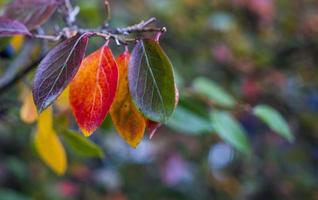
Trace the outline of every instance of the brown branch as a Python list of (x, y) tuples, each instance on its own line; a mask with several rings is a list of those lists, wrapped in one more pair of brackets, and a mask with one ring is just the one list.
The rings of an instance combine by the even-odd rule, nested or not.
[[(71, 4), (70, 0), (64, 0), (59, 9), (59, 10), (63, 17), (66, 25), (63, 29), (56, 30), (56, 35), (48, 35), (43, 32), (39, 31), (31, 36), (31, 39), (41, 39), (45, 41), (58, 41), (64, 38), (68, 38), (73, 36), (80, 32), (82, 34), (86, 33), (97, 36), (102, 37), (106, 40), (113, 39), (117, 45), (130, 43), (140, 39), (140, 35), (132, 37), (128, 37), (126, 36), (132, 33), (153, 32), (163, 33), (167, 31), (165, 27), (160, 28), (154, 27), (147, 27), (156, 21), (156, 18), (153, 17), (147, 20), (127, 27), (121, 28), (110, 28), (104, 24), (100, 27), (95, 29), (85, 29), (79, 28), (76, 24), (76, 16), (79, 11), (79, 6), (73, 7)], [(0, 79), (0, 95), (22, 78), (39, 64), (43, 57), (44, 56), (40, 56), (40, 58), (28, 65), (22, 68), (21, 59), (22, 53), (21, 53), (3, 75)], [(107, 17), (106, 22), (110, 19), (110, 9), (108, 0), (104, 0), (105, 5)], [(17, 65), (16, 63), (21, 63)]]

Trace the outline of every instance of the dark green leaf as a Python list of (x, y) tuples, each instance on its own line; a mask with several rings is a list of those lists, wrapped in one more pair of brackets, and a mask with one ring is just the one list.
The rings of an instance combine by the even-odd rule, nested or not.
[(219, 105), (227, 107), (232, 107), (236, 104), (235, 99), (222, 88), (216, 83), (214, 81), (204, 78), (200, 77), (200, 78), (195, 79), (193, 83), (193, 86), (196, 91), (207, 97), (212, 101)]
[(228, 112), (220, 111), (215, 111), (211, 113), (211, 119), (214, 127), (218, 135), (226, 142), (233, 146), (238, 150), (244, 153), (249, 153), (250, 151), (250, 144), (244, 130), (241, 126)]
[(35, 76), (33, 86), (33, 93), (34, 101), (37, 107), (40, 112), (49, 106), (62, 92), (67, 86), (73, 78), (77, 72), (82, 61), (84, 57), (86, 48), (88, 41), (88, 34), (81, 35), (79, 34), (66, 40), (55, 47), (51, 50), (41, 62), (38, 67)]
[(291, 132), (287, 123), (284, 119), (280, 113), (271, 107), (266, 105), (258, 105), (253, 109), (253, 113), (258, 117), (265, 123), (274, 131), (278, 133), (280, 135), (285, 138), (290, 142), (294, 140), (294, 137)]
[(153, 121), (165, 123), (174, 111), (176, 102), (176, 91), (173, 71), (173, 67), (169, 59), (160, 46), (158, 42), (151, 40), (139, 40), (135, 46), (130, 59), (128, 77), (129, 75), (129, 88), (133, 99), (137, 107), (146, 117)]
[(64, 130), (63, 133), (64, 138), (65, 142), (69, 145), (74, 152), (81, 156), (94, 157), (103, 157), (104, 155), (103, 150), (98, 146), (94, 143), (89, 140), (89, 139), (85, 137), (81, 134), (71, 130)]

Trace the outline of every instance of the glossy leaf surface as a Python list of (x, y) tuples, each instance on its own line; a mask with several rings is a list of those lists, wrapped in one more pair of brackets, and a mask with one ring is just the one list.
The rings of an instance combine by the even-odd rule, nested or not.
[(128, 76), (130, 92), (135, 103), (138, 108), (145, 116), (147, 118), (153, 121), (162, 122), (166, 122), (173, 112), (175, 108), (176, 100), (176, 94), (173, 70), (173, 67), (169, 59), (160, 46), (158, 42), (151, 40), (139, 40), (133, 50), (129, 64)]
[(62, 92), (73, 78), (77, 72), (84, 56), (88, 40), (88, 35), (78, 35), (66, 40), (55, 47), (51, 50), (41, 62), (38, 67), (35, 76), (33, 86), (33, 95), (35, 103), (37, 107), (40, 112), (50, 105)]
[(128, 51), (126, 51), (118, 57), (116, 61), (118, 65), (119, 71), (119, 78), (118, 87), (115, 99), (111, 107), (110, 112), (111, 117), (114, 125), (117, 131), (122, 138), (130, 145), (135, 148), (139, 143), (142, 139), (144, 134), (146, 123), (144, 118), (141, 113), (139, 113), (132, 100), (130, 95), (128, 83), (128, 64), (130, 56)]
[(67, 130), (63, 131), (63, 136), (65, 141), (71, 148), (75, 153), (81, 156), (90, 157), (103, 157), (104, 155), (103, 150), (98, 146), (87, 138), (82, 135), (81, 134), (71, 130)]
[(288, 140), (290, 142), (294, 140), (294, 136), (293, 136), (287, 123), (280, 113), (273, 108), (267, 105), (258, 105), (253, 109), (253, 113), (258, 117), (272, 129), (272, 130)]
[(46, 164), (56, 173), (59, 175), (63, 175), (66, 171), (67, 163), (65, 151), (62, 144), (52, 126), (53, 121), (52, 117), (52, 109), (51, 107), (46, 110), (40, 114), (38, 121), (38, 125), (36, 135), (35, 133), (34, 141), (36, 149), (39, 155), (44, 162)]
[(118, 77), (118, 68), (112, 53), (109, 47), (106, 45), (94, 52), (84, 59), (76, 76), (70, 85), (70, 103), (77, 122), (85, 136), (89, 136), (101, 125), (107, 114), (114, 99), (117, 87)]
[(40, 26), (46, 22), (51, 16), (55, 11), (58, 5), (58, 1), (56, 0), (14, 0), (5, 7), (4, 16), (8, 18), (17, 20), (25, 24), (28, 29), (32, 30)]
[(31, 34), (25, 26), (25, 25), (20, 22), (16, 20), (9, 19), (1, 17), (0, 18), (0, 36), (6, 36), (19, 35), (17, 34), (24, 35), (31, 35)]
[(211, 118), (213, 125), (214, 128), (218, 135), (226, 142), (233, 146), (238, 150), (244, 153), (249, 153), (250, 151), (250, 144), (245, 132), (245, 131), (237, 121), (237, 120), (232, 117), (229, 113), (222, 111), (215, 111), (211, 113)]

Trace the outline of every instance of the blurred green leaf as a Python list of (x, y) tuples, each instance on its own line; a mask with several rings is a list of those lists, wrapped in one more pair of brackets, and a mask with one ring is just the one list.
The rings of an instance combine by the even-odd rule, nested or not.
[(246, 135), (245, 131), (237, 121), (236, 119), (231, 116), (232, 115), (227, 112), (223, 111), (213, 111), (211, 114), (211, 119), (214, 127), (218, 135), (226, 142), (233, 146), (238, 150), (244, 153), (250, 153), (251, 149), (250, 144)]
[(207, 97), (211, 99), (211, 100), (219, 105), (227, 107), (232, 107), (236, 104), (235, 99), (222, 88), (216, 83), (213, 81), (206, 78), (201, 77), (194, 79), (193, 85), (194, 89), (198, 92)]
[(10, 42), (10, 38), (8, 37), (3, 37), (1, 38), (0, 39), (0, 51), (4, 50)]
[(253, 109), (253, 113), (258, 117), (265, 123), (274, 131), (291, 142), (294, 140), (294, 136), (293, 136), (287, 123), (280, 113), (273, 108), (267, 105), (258, 105)]
[(206, 106), (204, 102), (199, 98), (195, 96), (180, 96), (179, 104), (178, 105), (183, 107), (189, 111), (196, 114), (197, 115), (203, 118), (209, 119), (209, 113), (206, 111), (210, 108), (207, 106)]
[(81, 156), (92, 157), (103, 157), (104, 155), (103, 151), (101, 148), (79, 133), (71, 130), (64, 130), (63, 133), (64, 139), (65, 141), (71, 148), (75, 153)]
[(213, 128), (210, 122), (209, 121), (193, 112), (190, 111), (182, 106), (178, 106), (172, 116), (169, 120), (167, 124), (168, 126), (169, 127), (179, 132), (182, 132), (192, 134), (199, 134), (205, 132), (212, 132)]
[(0, 199), (7, 200), (31, 200), (31, 198), (25, 196), (13, 190), (7, 189), (0, 189)]

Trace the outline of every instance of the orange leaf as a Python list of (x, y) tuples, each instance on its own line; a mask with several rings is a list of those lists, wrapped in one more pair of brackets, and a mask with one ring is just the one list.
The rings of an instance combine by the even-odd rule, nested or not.
[(128, 51), (126, 51), (117, 58), (117, 62), (119, 67), (119, 81), (118, 88), (115, 99), (111, 108), (110, 113), (113, 123), (120, 136), (130, 145), (135, 148), (139, 143), (143, 137), (145, 129), (146, 123), (144, 117), (139, 113), (132, 100), (130, 95), (128, 83), (128, 64), (130, 55)]
[(106, 45), (94, 52), (84, 59), (75, 78), (70, 85), (70, 103), (77, 122), (85, 136), (90, 136), (102, 123), (105, 118), (110, 107), (114, 99), (117, 87), (118, 77), (118, 68), (111, 51), (109, 47)]

